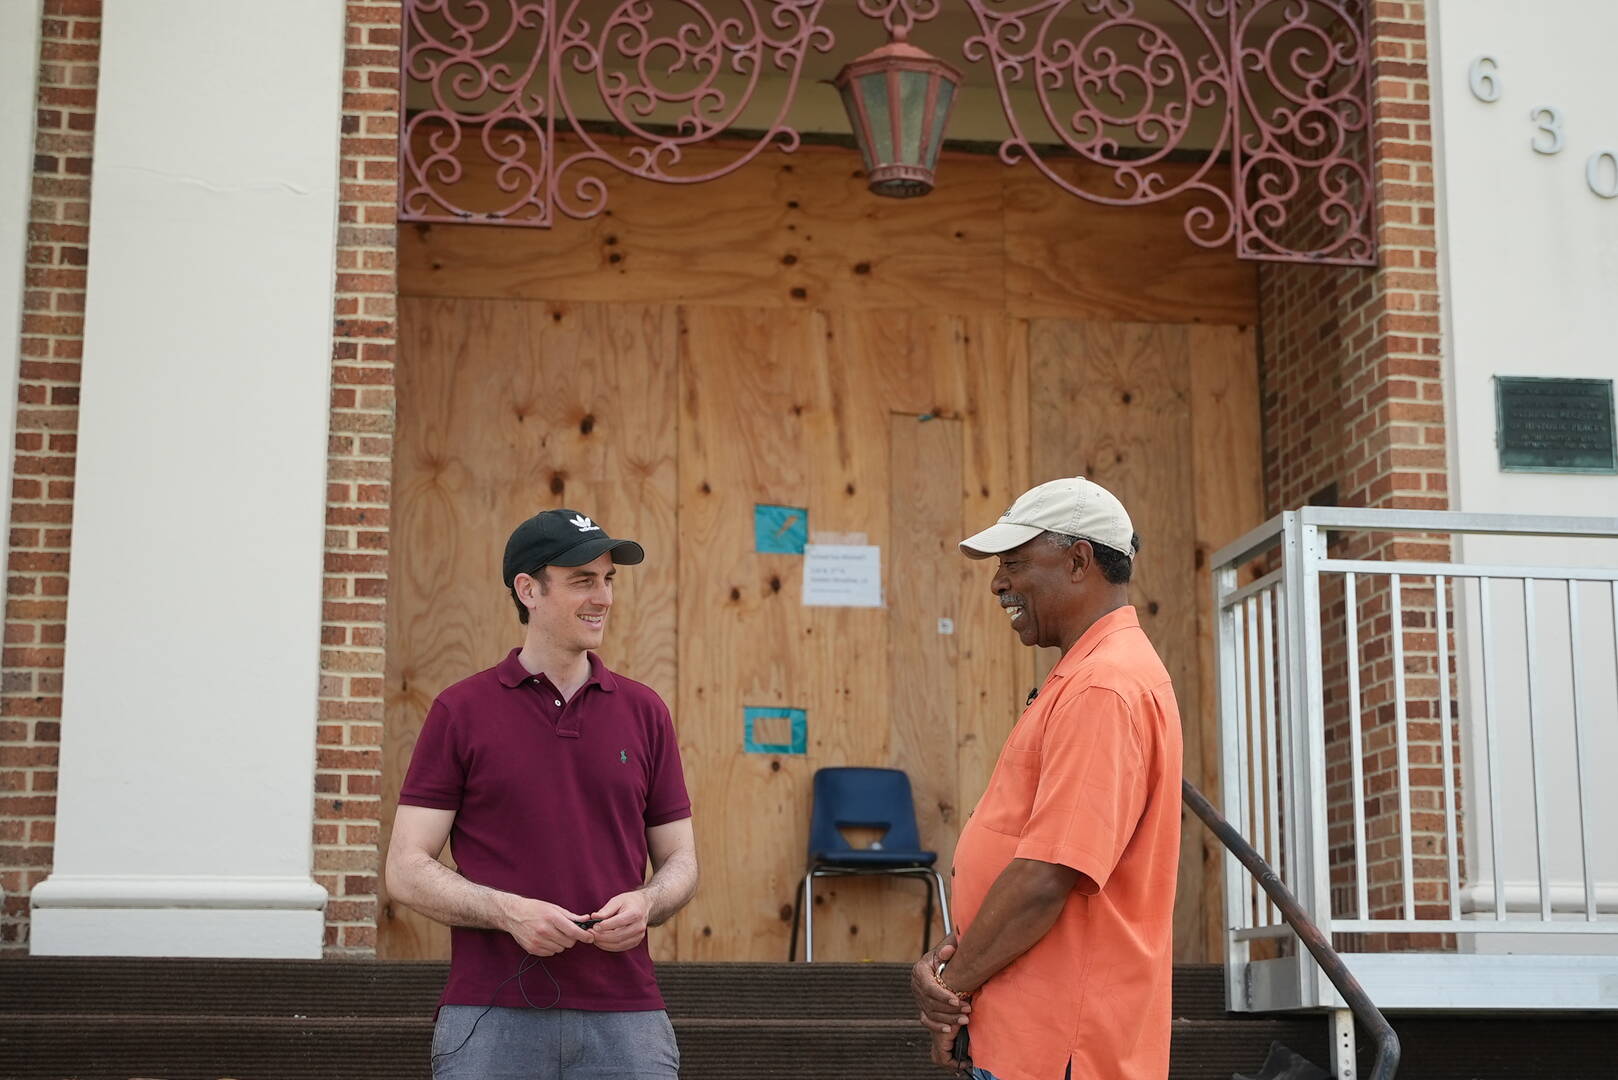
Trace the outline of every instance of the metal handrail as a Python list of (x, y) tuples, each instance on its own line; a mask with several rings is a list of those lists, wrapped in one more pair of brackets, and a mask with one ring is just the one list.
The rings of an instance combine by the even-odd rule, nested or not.
[(1376, 1044), (1376, 1057), (1370, 1080), (1393, 1080), (1400, 1060), (1400, 1044), (1397, 1034), (1344, 963), (1325, 935), (1310, 918), (1270, 865), (1222, 815), (1192, 783), (1182, 780), (1182, 799), (1255, 878), (1347, 1004), (1354, 1016), (1372, 1036)]

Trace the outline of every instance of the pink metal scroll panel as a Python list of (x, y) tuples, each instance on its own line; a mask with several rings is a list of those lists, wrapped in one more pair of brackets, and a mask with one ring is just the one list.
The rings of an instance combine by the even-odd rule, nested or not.
[[(1237, 255), (1244, 258), (1354, 265), (1377, 264), (1373, 214), (1374, 170), (1371, 135), (1371, 52), (1367, 0), (1262, 0), (1239, 4), (1230, 17), (1233, 96), (1238, 108), (1238, 136), (1232, 146), (1232, 184), (1237, 203)], [(1263, 15), (1280, 12), (1280, 26), (1264, 26)]]
[[(978, 0), (964, 0), (980, 30), (962, 44), (967, 60), (989, 63), (1011, 133), (999, 155), (1010, 164), (1025, 160), (1065, 191), (1094, 203), (1127, 206), (1185, 197), (1185, 230), (1194, 243), (1211, 248), (1231, 243), (1245, 259), (1375, 265), (1366, 0)], [(829, 52), (835, 43), (822, 18), (822, 0), (407, 0), (404, 81), (430, 91), (431, 108), (415, 108), (401, 132), (400, 220), (550, 226), (557, 213), (584, 219), (605, 210), (604, 169), (671, 183), (698, 183), (731, 173), (773, 145), (790, 153), (800, 137), (786, 122), (809, 51)], [(860, 12), (898, 32), (936, 17), (943, 0), (856, 0)], [(745, 144), (729, 139), (768, 67), (786, 78), (786, 92), (761, 130), (754, 121)], [(609, 140), (593, 135), (576, 102), (581, 76), (620, 132)], [(687, 165), (686, 148), (706, 143), (735, 150), (726, 162), (702, 170)], [(473, 154), (492, 172), (496, 190), (474, 190), (462, 181)], [(1020, 117), (1012, 95), (1026, 87), (1038, 104), (1037, 115)], [(1211, 178), (1222, 158), (1231, 162), (1229, 187)], [(1141, 7), (1177, 8), (1174, 24)], [(726, 74), (741, 79), (739, 92), (718, 85)], [(557, 118), (576, 140), (558, 144)], [(1190, 157), (1192, 169), (1167, 166)]]
[[(1238, 257), (1263, 260), (1375, 265), (1367, 16), (1364, 0), (1164, 0), (1182, 15), (1177, 39), (1165, 20), (1149, 18), (1133, 0), (967, 0), (981, 32), (964, 43), (967, 58), (990, 63), (1011, 133), (999, 154), (1009, 165), (1026, 160), (1064, 190), (1093, 203), (1128, 206), (1182, 197), (1193, 203), (1184, 216), (1185, 233), (1198, 245), (1216, 248), (1234, 240)], [(1018, 87), (1032, 90), (1040, 106), (1037, 131), (1018, 113), (1012, 94)], [(1165, 166), (1185, 156), (1186, 140), (1199, 130), (1200, 161), (1190, 174)], [(1209, 179), (1219, 158), (1227, 155), (1231, 163), (1229, 189)], [(1071, 158), (1096, 168), (1081, 171), (1066, 166)]]
[[(430, 92), (432, 107), (411, 111), (401, 129), (400, 221), (551, 226), (557, 213), (584, 219), (605, 210), (606, 186), (593, 165), (667, 183), (699, 183), (733, 172), (773, 143), (788, 152), (796, 149), (800, 135), (785, 124), (807, 50), (828, 51), (834, 43), (831, 31), (817, 22), (823, 0), (682, 0), (675, 4), (625, 0), (610, 6), (597, 0), (405, 0), (404, 89), (418, 83)], [(766, 129), (723, 165), (703, 171), (686, 168), (686, 149), (730, 132), (769, 68), (786, 74), (789, 88)], [(592, 133), (566, 89), (565, 72), (585, 77), (611, 120), (629, 137), (604, 140)], [(492, 169), (495, 191), (464, 185), (468, 164)], [(583, 146), (562, 156), (556, 135), (559, 120)], [(658, 16), (673, 5), (690, 13), (671, 33)], [(727, 74), (742, 77), (742, 90), (729, 92), (717, 84)], [(889, 5), (902, 13), (906, 0)]]
[[(1200, 246), (1217, 247), (1228, 243), (1237, 232), (1233, 196), (1208, 178), (1231, 145), (1234, 120), (1229, 69), (1219, 30), (1230, 5), (1224, 0), (1173, 0), (1196, 38), (1188, 50), (1159, 23), (1138, 13), (1133, 0), (1034, 0), (1017, 5), (993, 0), (967, 0), (981, 32), (963, 45), (966, 58), (990, 64), (1011, 134), (1001, 145), (1000, 156), (1009, 165), (1026, 160), (1059, 187), (1080, 198), (1103, 205), (1130, 206), (1187, 196), (1195, 203), (1183, 219), (1188, 236)], [(1204, 157), (1190, 175), (1173, 178), (1182, 170), (1169, 168), (1200, 120), (1218, 129)], [(1012, 96), (1019, 87), (1033, 91), (1040, 109), (1038, 117), (1021, 116)], [(1092, 23), (1063, 18), (1070, 9), (1095, 17)], [(1081, 170), (1067, 167), (1072, 160), (1099, 168)]]

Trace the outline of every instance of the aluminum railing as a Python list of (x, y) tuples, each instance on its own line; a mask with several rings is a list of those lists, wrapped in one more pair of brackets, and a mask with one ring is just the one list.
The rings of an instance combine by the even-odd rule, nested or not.
[[(1618, 518), (1562, 518), (1306, 507), (1281, 515), (1217, 553), (1213, 563), (1224, 813), (1275, 870), (1385, 1008), (1618, 1008), (1618, 956), (1601, 956), (1596, 934), (1618, 941), (1618, 845), (1601, 842), (1600, 821), (1618, 816), (1618, 786), (1598, 781), (1592, 766), (1618, 756)], [(1225, 877), (1231, 1008), (1342, 1008), (1343, 1002), (1297, 942), (1273, 901), (1231, 859)]]

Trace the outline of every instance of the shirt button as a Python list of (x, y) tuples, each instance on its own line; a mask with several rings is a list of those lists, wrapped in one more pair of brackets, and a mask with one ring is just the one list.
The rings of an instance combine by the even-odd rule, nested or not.
[(557, 707), (561, 707), (563, 703), (560, 699), (556, 699), (554, 703)]

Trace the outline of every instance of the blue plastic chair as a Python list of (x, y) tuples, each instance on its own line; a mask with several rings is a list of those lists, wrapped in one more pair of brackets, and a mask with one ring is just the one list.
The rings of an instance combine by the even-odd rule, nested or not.
[[(820, 768), (815, 774), (808, 847), (808, 867), (795, 903), (789, 961), (795, 958), (800, 916), (804, 925), (805, 961), (813, 962), (813, 880), (819, 877), (881, 874), (928, 875), (932, 879), (927, 892), (922, 951), (928, 949), (933, 907), (933, 891), (936, 887), (945, 936), (953, 931), (944, 879), (934, 867), (938, 854), (922, 849), (908, 774), (896, 769), (857, 767)], [(883, 835), (866, 848), (853, 848), (839, 831), (845, 827), (884, 829)]]

